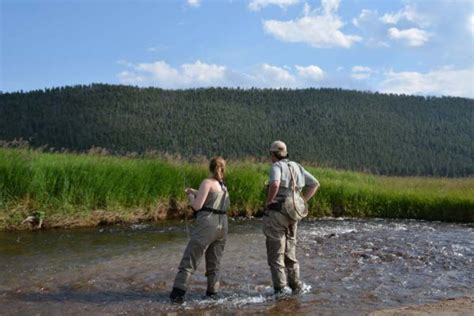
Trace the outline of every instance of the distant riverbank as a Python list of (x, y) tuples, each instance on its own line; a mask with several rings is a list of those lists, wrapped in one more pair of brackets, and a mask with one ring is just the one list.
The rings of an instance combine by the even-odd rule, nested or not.
[[(128, 223), (183, 218), (186, 208), (184, 190), (185, 186), (198, 187), (200, 182), (207, 174), (207, 164), (160, 158), (134, 158), (80, 154), (44, 153), (28, 149), (0, 149), (0, 230), (11, 229), (30, 229), (30, 225), (22, 222), (26, 217), (33, 215), (43, 219), (43, 228), (92, 226), (117, 223)], [(308, 167), (321, 183), (321, 188), (310, 204), (310, 217), (338, 216), (356, 217), (406, 218), (466, 222), (474, 222), (474, 178), (444, 178), (398, 177), (377, 176), (360, 173)], [(267, 179), (270, 163), (265, 164), (246, 161), (229, 161), (226, 181), (231, 195), (232, 206), (230, 216), (260, 216), (264, 197), (264, 184)]]

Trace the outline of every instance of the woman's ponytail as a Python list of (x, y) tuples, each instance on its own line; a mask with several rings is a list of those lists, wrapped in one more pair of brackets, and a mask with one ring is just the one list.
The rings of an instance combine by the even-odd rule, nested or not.
[(217, 181), (222, 182), (224, 178), (225, 172), (225, 160), (221, 157), (213, 157), (210, 162), (209, 169), (213, 176)]

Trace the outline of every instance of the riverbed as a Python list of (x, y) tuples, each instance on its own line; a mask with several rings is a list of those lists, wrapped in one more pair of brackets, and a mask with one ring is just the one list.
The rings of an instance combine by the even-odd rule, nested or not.
[(230, 219), (229, 235), (222, 264), (222, 296), (216, 300), (204, 299), (206, 284), (203, 261), (194, 277), (184, 304), (180, 305), (169, 304), (168, 297), (179, 262), (187, 242), (187, 225), (182, 222), (112, 226), (84, 229), (25, 232), (0, 232), (0, 315), (107, 314), (206, 313), (251, 313), (363, 315), (373, 311), (434, 302), (443, 299), (474, 295), (474, 225), (410, 220), (364, 219), (329, 219), (305, 220), (299, 224), (297, 256), (300, 262), (302, 279), (305, 283), (305, 293), (297, 296), (288, 295), (277, 299), (272, 294), (270, 272), (266, 262), (265, 245), (260, 219)]

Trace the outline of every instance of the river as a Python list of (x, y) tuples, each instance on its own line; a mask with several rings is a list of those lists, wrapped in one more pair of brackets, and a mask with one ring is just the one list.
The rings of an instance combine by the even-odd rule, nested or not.
[(305, 283), (305, 294), (275, 299), (272, 294), (270, 272), (266, 262), (265, 243), (259, 219), (246, 220), (230, 220), (229, 235), (222, 264), (222, 297), (217, 300), (204, 299), (206, 284), (203, 261), (194, 277), (184, 305), (169, 304), (168, 297), (177, 268), (187, 241), (186, 225), (182, 223), (144, 224), (83, 229), (27, 232), (0, 232), (0, 315), (105, 314), (122, 315), (126, 314), (189, 313), (235, 313), (353, 315), (362, 315), (375, 310), (433, 302), (440, 299), (474, 295), (474, 253), (474, 225), (409, 220), (361, 219), (331, 219), (305, 220), (299, 225), (297, 255), (300, 262), (302, 279)]

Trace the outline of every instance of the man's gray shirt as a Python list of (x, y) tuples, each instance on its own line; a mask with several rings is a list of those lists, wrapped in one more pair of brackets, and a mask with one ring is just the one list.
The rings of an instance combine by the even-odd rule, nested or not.
[(290, 163), (296, 177), (296, 186), (300, 191), (304, 186), (313, 187), (319, 185), (319, 183), (317, 179), (307, 171), (299, 164), (295, 162), (291, 161), (287, 159), (283, 159), (272, 164), (270, 175), (270, 182), (280, 180), (280, 188), (290, 188), (291, 176), (288, 166), (288, 163)]

